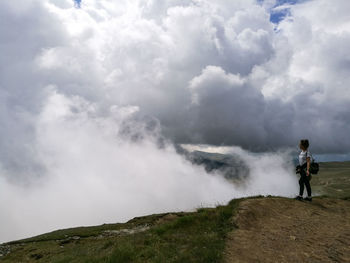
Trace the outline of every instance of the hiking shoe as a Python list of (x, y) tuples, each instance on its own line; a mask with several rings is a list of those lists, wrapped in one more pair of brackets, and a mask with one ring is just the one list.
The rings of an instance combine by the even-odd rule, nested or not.
[(303, 197), (298, 195), (298, 196), (295, 197), (295, 201), (296, 200), (302, 201), (303, 199)]
[(304, 200), (307, 201), (311, 202), (312, 201), (312, 197), (305, 197)]

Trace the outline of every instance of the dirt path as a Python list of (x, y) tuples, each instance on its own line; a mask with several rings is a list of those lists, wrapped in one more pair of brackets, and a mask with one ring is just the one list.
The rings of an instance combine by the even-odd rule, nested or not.
[(260, 199), (249, 199), (241, 202), (237, 215), (234, 219), (238, 229), (230, 233), (227, 240), (224, 259), (226, 263), (237, 262), (306, 262), (310, 263), (315, 262), (350, 262), (350, 201), (324, 198), (326, 199), (314, 198), (312, 203), (301, 202), (292, 199), (278, 198), (262, 198)]

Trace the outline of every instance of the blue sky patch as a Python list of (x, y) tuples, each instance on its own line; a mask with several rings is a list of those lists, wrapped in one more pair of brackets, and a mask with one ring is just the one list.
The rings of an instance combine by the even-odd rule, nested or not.
[[(270, 11), (270, 21), (276, 24), (277, 24), (287, 16), (290, 14), (290, 9), (289, 11), (288, 5), (293, 5), (307, 1), (308, 0), (278, 0), (276, 4)], [(286, 6), (286, 8), (276, 9), (276, 7), (283, 7), (281, 6)], [(265, 1), (263, 0), (258, 0), (259, 3), (263, 3)]]
[(75, 6), (78, 8), (80, 8), (81, 4), (81, 1), (83, 0), (74, 0)]

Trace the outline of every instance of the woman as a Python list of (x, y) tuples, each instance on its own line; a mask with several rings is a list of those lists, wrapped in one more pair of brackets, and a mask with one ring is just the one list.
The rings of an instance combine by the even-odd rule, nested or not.
[[(304, 140), (300, 140), (299, 147), (302, 150), (299, 155), (299, 166), (297, 166), (297, 172), (300, 173), (300, 177), (299, 182), (300, 189), (299, 194), (295, 199), (299, 200), (312, 201), (311, 190), (310, 182), (311, 178), (311, 173), (309, 172), (310, 168), (311, 158), (311, 154), (308, 150), (309, 145), (309, 141), (306, 139), (302, 139)], [(306, 186), (307, 193), (307, 197), (303, 199), (304, 185)]]

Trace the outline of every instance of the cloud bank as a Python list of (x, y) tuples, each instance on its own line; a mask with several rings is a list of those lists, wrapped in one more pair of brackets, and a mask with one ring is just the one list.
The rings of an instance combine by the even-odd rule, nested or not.
[[(83, 0), (77, 9), (72, 0), (29, 0), (24, 3), (16, 1), (1, 1), (0, 6), (0, 121), (0, 208), (2, 212), (0, 234), (3, 241), (59, 227), (122, 220), (135, 215), (172, 209), (188, 209), (200, 204), (223, 202), (235, 196), (263, 193), (291, 195), (296, 183), (286, 165), (277, 155), (288, 156), (287, 147), (295, 146), (300, 138), (310, 138), (312, 153), (350, 153), (350, 91), (350, 59), (348, 49), (350, 45), (349, 0), (309, 1), (282, 7), (276, 5), (277, 1), (142, 0), (125, 1)], [(252, 181), (248, 189), (237, 189), (219, 176), (207, 175), (203, 169), (194, 167), (178, 156), (172, 146), (173, 142), (192, 144), (235, 145), (243, 148), (241, 153), (252, 166)], [(273, 180), (268, 179), (275, 172), (268, 170), (272, 162), (278, 162), (279, 187), (271, 187)], [(288, 9), (287, 15), (277, 24), (270, 22), (270, 14), (282, 9)], [(248, 150), (258, 152), (277, 152), (250, 157)], [(22, 218), (28, 218), (28, 225), (24, 224)]]
[[(144, 122), (140, 123), (135, 116), (139, 110), (135, 107), (111, 108), (108, 117), (98, 117), (98, 106), (76, 96), (67, 97), (52, 89), (46, 103), (36, 121), (37, 134), (35, 145), (37, 160), (45, 169), (39, 178), (33, 179), (23, 185), (6, 180), (6, 171), (1, 171), (0, 182), (0, 209), (2, 213), (0, 220), (0, 241), (8, 241), (45, 232), (59, 228), (124, 221), (133, 217), (153, 213), (187, 210), (225, 203), (235, 197), (263, 194), (282, 195), (291, 196), (297, 191), (297, 182), (290, 165), (284, 161), (290, 152), (272, 153), (256, 156), (237, 147), (226, 149), (228, 153), (238, 154), (246, 162), (250, 170), (250, 178), (242, 187), (231, 184), (220, 174), (207, 174), (203, 166), (195, 166), (178, 154), (172, 144), (159, 136), (159, 124), (150, 125)], [(130, 122), (132, 126), (136, 131), (130, 131)]]
[[(136, 105), (144, 113), (158, 119), (166, 136), (178, 143), (204, 143), (222, 145), (239, 145), (252, 151), (264, 151), (286, 146), (294, 146), (300, 138), (310, 138), (313, 150), (319, 153), (348, 153), (350, 148), (349, 131), (349, 58), (347, 50), (350, 37), (349, 22), (347, 18), (348, 1), (308, 1), (292, 5), (275, 6), (275, 1), (181, 1), (106, 1), (84, 0), (79, 8), (75, 8), (70, 0), (40, 1), (32, 0), (21, 6), (14, 2), (1, 4), (1, 29), (4, 35), (1, 41), (1, 99), (3, 107), (1, 119), (7, 127), (2, 131), (2, 137), (16, 132), (20, 147), (27, 141), (31, 124), (26, 114), (36, 117), (45, 99), (45, 88), (53, 84), (63, 94), (80, 96), (89, 101), (108, 107), (115, 105), (123, 106)], [(277, 25), (270, 22), (270, 14), (279, 8), (288, 9), (290, 14)], [(9, 147), (2, 147), (7, 153)]]

